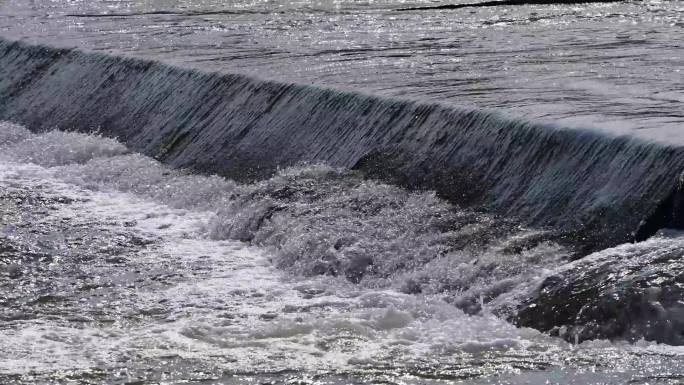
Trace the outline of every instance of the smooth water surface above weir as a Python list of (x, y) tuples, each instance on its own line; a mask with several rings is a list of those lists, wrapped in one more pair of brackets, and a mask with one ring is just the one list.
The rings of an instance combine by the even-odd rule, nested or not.
[(482, 108), (495, 108), (517, 117), (533, 118), (567, 127), (590, 127), (620, 134), (627, 133), (672, 144), (684, 143), (682, 134), (684, 90), (684, 38), (683, 3), (679, 1), (631, 1), (589, 4), (519, 5), (400, 11), (405, 8), (468, 3), (475, 1), (434, 2), (430, 1), (214, 1), (208, 0), (166, 1), (38, 1), (6, 0), (0, 4), (0, 36), (65, 47), (75, 47), (144, 57), (202, 69), (249, 74), (288, 82), (309, 83), (378, 94)]

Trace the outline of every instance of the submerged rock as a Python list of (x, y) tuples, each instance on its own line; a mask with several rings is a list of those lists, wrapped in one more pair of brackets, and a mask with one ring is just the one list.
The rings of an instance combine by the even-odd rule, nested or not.
[(537, 290), (523, 304), (514, 320), (519, 326), (528, 326), (560, 336), (575, 343), (591, 339), (624, 339), (631, 341), (642, 339), (675, 345), (684, 345), (684, 239), (659, 238), (640, 243), (621, 246), (593, 254), (581, 260), (569, 264), (545, 279)]

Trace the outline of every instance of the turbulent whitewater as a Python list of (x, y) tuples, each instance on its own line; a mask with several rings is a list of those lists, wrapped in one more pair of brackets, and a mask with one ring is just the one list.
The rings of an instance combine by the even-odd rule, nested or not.
[[(282, 170), (266, 181), (242, 185), (216, 176), (199, 176), (167, 168), (156, 161), (134, 153), (116, 141), (98, 136), (53, 131), (36, 135), (17, 125), (1, 124), (2, 168), (2, 328), (4, 332), (0, 376), (4, 383), (90, 382), (94, 383), (149, 382), (250, 383), (256, 381), (348, 384), (380, 381), (426, 383), (468, 379), (473, 383), (537, 383), (543, 378), (562, 383), (579, 378), (599, 383), (678, 381), (684, 373), (681, 350), (642, 341), (632, 346), (622, 342), (587, 342), (577, 346), (528, 328), (517, 328), (503, 318), (568, 257), (566, 250), (537, 232), (507, 225), (505, 221), (445, 203), (430, 193), (411, 192), (365, 179), (349, 171), (313, 165)], [(631, 248), (640, 254), (657, 253), (682, 241), (662, 236)], [(624, 247), (596, 254), (596, 259), (609, 258)]]

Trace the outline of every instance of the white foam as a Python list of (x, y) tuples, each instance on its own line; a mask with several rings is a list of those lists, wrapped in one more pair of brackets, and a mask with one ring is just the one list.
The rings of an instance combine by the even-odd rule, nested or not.
[[(10, 153), (15, 159), (1, 161), (0, 185), (27, 188), (40, 185), (42, 193), (83, 199), (55, 208), (50, 215), (59, 218), (83, 218), (104, 228), (119, 229), (120, 223), (131, 223), (127, 230), (156, 241), (130, 257), (131, 268), (165, 266), (180, 276), (166, 284), (129, 291), (125, 301), (100, 305), (130, 307), (131, 312), (145, 309), (158, 317), (141, 318), (134, 322), (122, 317), (111, 324), (79, 323), (78, 328), (52, 320), (17, 321), (4, 325), (3, 343), (0, 347), (0, 373), (10, 374), (116, 366), (120, 360), (163, 362), (169, 355), (204, 362), (218, 372), (258, 372), (282, 370), (327, 371), (353, 371), (371, 365), (408, 367), (417, 363), (433, 363), (441, 367), (471, 365), (466, 361), (475, 357), (487, 368), (473, 366), (468, 370), (483, 370), (483, 374), (507, 373), (515, 384), (529, 380), (509, 363), (510, 357), (529, 357), (558, 369), (558, 378), (565, 378), (584, 364), (571, 361), (580, 353), (587, 361), (601, 363), (608, 372), (614, 356), (644, 366), (643, 354), (675, 354), (670, 348), (646, 343), (633, 347), (605, 342), (586, 343), (576, 347), (530, 329), (518, 328), (491, 314), (467, 315), (435, 294), (408, 295), (388, 286), (378, 288), (352, 284), (342, 277), (302, 277), (279, 270), (271, 261), (276, 258), (271, 250), (215, 237), (216, 209), (232, 202), (231, 195), (245, 188), (219, 178), (188, 175), (167, 169), (139, 155), (127, 155), (121, 146), (101, 137), (56, 133), (33, 138), (21, 132), (6, 142), (18, 143)], [(476, 275), (466, 259), (438, 259), (416, 269), (421, 275), (460, 274), (459, 279)], [(402, 195), (409, 213), (395, 221), (405, 221), (426, 206), (443, 207), (431, 194)], [(542, 244), (501, 267), (537, 262), (560, 251), (555, 245)], [(398, 192), (393, 188), (362, 185), (357, 193), (382, 199)], [(540, 263), (519, 276), (519, 280), (535, 281), (534, 273), (543, 275)], [(478, 256), (480, 263), (491, 266), (497, 263), (497, 255), (492, 251)], [(36, 160), (38, 144), (44, 144), (53, 139), (43, 160)], [(413, 247), (410, 242), (398, 241), (391, 252)], [(371, 222), (362, 231), (376, 232), (383, 223)], [(278, 177), (298, 176), (303, 170), (288, 170)], [(314, 167), (303, 171), (324, 174), (332, 171)], [(219, 221), (241, 220), (219, 213)], [(339, 205), (334, 214), (344, 216), (344, 205)], [(285, 249), (294, 242), (304, 240), (285, 240)], [(665, 361), (664, 365), (677, 369), (675, 364)], [(326, 233), (313, 233), (311, 240)], [(343, 220), (354, 221), (352, 214)], [(375, 252), (367, 242), (368, 252)], [(294, 227), (305, 223), (291, 222)]]
[(87, 135), (57, 131), (51, 131), (41, 135), (28, 135), (23, 131), (14, 127), (0, 127), (4, 131), (9, 133), (6, 138), (0, 138), (7, 142), (11, 142), (12, 146), (8, 147), (3, 155), (7, 158), (17, 161), (45, 166), (56, 166), (74, 163), (84, 163), (92, 159), (123, 154), (128, 152), (125, 146), (114, 140), (94, 135)]

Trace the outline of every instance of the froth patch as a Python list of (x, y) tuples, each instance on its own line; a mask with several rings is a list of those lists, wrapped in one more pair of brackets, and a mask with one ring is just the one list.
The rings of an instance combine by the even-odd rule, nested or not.
[(0, 147), (2, 147), (16, 143), (27, 139), (32, 136), (29, 130), (22, 126), (7, 122), (0, 121)]
[(31, 163), (47, 167), (59, 166), (74, 163), (81, 164), (95, 158), (116, 156), (127, 153), (128, 149), (116, 140), (95, 135), (89, 135), (69, 132), (53, 131), (38, 135), (31, 135), (11, 125), (8, 129), (1, 127), (5, 133), (0, 139), (12, 145), (5, 150), (5, 156), (14, 161), (26, 163)]

